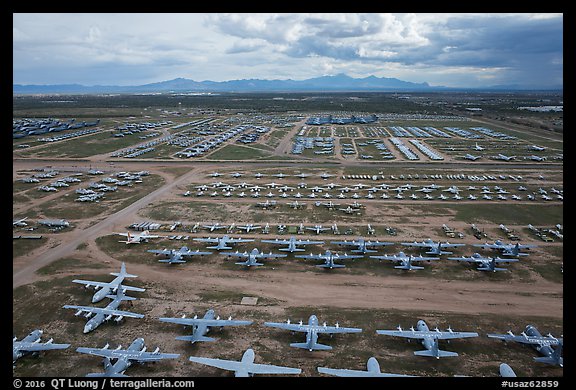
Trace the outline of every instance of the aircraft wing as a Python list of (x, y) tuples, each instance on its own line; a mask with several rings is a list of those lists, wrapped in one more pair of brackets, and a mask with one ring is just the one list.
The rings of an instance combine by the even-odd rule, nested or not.
[(321, 254), (311, 254), (307, 255), (295, 255), (295, 257), (300, 258), (309, 259), (320, 260), (324, 260), (325, 258), (325, 256)]
[(186, 256), (203, 255), (208, 255), (212, 254), (212, 252), (202, 251), (197, 250), (195, 251), (190, 250), (184, 253), (181, 253), (182, 256)]
[(317, 333), (329, 333), (331, 334), (334, 333), (358, 333), (362, 332), (362, 329), (358, 328), (351, 328), (336, 326), (320, 326), (316, 328), (315, 329)]
[(439, 258), (437, 257), (429, 257), (417, 256), (413, 256), (410, 260), (412, 261), (410, 262), (421, 261), (426, 261), (439, 260)]
[(283, 257), (287, 257), (287, 255), (286, 254), (282, 254), (264, 253), (260, 253), (254, 257), (259, 258), (274, 258)]
[(189, 357), (189, 361), (198, 363), (218, 368), (226, 370), (233, 371), (242, 370), (244, 365), (241, 361), (224, 360), (220, 359), (212, 358), (196, 357), (192, 356)]
[(402, 257), (400, 257), (393, 255), (382, 255), (372, 256), (371, 254), (370, 258), (373, 258), (382, 260), (401, 261), (405, 258)]
[(190, 318), (160, 318), (160, 321), (172, 323), (189, 326), (203, 324), (207, 326), (213, 327), (220, 326), (229, 326), (250, 325), (254, 321), (232, 320), (205, 319), (197, 318), (198, 319)]
[(460, 247), (467, 245), (463, 243), (452, 243), (454, 244), (448, 243), (441, 243), (441, 247), (447, 248)]
[(431, 245), (426, 243), (420, 242), (401, 242), (401, 245), (405, 246), (418, 247), (433, 247), (438, 245)]
[(331, 244), (344, 245), (355, 246), (360, 244), (360, 242), (356, 241), (332, 241), (330, 242)]
[(64, 305), (63, 308), (70, 309), (75, 309), (97, 314), (103, 314), (108, 315), (128, 317), (135, 318), (142, 318), (145, 316), (142, 314), (140, 314), (126, 311), (109, 309), (96, 307), (81, 306), (71, 305)]
[(301, 369), (287, 367), (283, 367), (274, 365), (260, 364), (253, 363), (249, 365), (246, 368), (249, 373), (256, 374), (301, 374)]
[(491, 260), (488, 258), (484, 258), (466, 257), (450, 257), (446, 258), (449, 260), (460, 261), (472, 262), (474, 263), (478, 262), (482, 262), (482, 260)]
[(219, 253), (222, 255), (235, 256), (233, 257), (248, 258), (249, 256), (250, 255), (246, 252), (223, 252)]
[(34, 352), (47, 350), (51, 350), (64, 349), (68, 348), (72, 344), (55, 344), (50, 342), (42, 343), (21, 343), (17, 345), (19, 350), (30, 352)]
[(486, 334), (490, 338), (496, 338), (505, 341), (512, 341), (524, 344), (537, 345), (557, 345), (563, 342), (563, 338), (558, 338), (542, 336), (530, 336), (507, 334)]
[(335, 255), (334, 258), (337, 259), (345, 259), (358, 258), (362, 258), (365, 256), (361, 255), (351, 255), (346, 254), (342, 255)]
[(270, 243), (282, 245), (286, 245), (290, 244), (290, 240), (280, 239), (276, 239), (274, 240), (259, 240), (263, 243)]
[(431, 338), (436, 339), (451, 339), (473, 337), (478, 337), (478, 333), (472, 332), (456, 332), (444, 331), (446, 332), (432, 330), (430, 331), (406, 330), (377, 330), (376, 332), (379, 334), (399, 337), (419, 339)]
[(115, 359), (124, 358), (128, 360), (136, 360), (142, 362), (158, 361), (164, 359), (178, 358), (180, 354), (170, 354), (162, 353), (146, 352), (100, 348), (90, 348), (80, 347), (75, 351), (82, 353), (103, 357), (107, 357), (111, 359)]
[(225, 241), (228, 243), (238, 243), (249, 242), (253, 242), (254, 240), (255, 239), (251, 239), (235, 238), (231, 238)]
[(218, 237), (214, 238), (210, 238), (210, 237), (208, 238), (193, 238), (193, 240), (203, 242), (213, 243), (217, 243), (219, 242), (219, 238)]
[(505, 248), (505, 246), (496, 244), (491, 244), (485, 243), (487, 244), (472, 244), (473, 246), (482, 248), (483, 249), (501, 249)]
[[(111, 286), (110, 283), (93, 281), (82, 280), (78, 280), (76, 279), (71, 282), (87, 285), (85, 286), (96, 286), (101, 288), (104, 287), (110, 287), (112, 288), (117, 286)], [(141, 292), (145, 291), (145, 289), (129, 286), (122, 284), (122, 288), (125, 290), (130, 291), (134, 291)]]
[(169, 255), (173, 253), (171, 252), (173, 251), (166, 249), (157, 250), (159, 249), (153, 249), (151, 250), (147, 250), (147, 252), (159, 254)]
[(266, 322), (263, 325), (273, 327), (286, 330), (302, 332), (306, 332), (308, 331), (310, 327), (306, 324), (292, 323), (285, 323), (287, 322), (282, 323)]
[(322, 367), (318, 367), (318, 372), (325, 374), (330, 375), (341, 377), (409, 377), (412, 375), (393, 374), (378, 372), (374, 372), (358, 370), (342, 369), (337, 369)]

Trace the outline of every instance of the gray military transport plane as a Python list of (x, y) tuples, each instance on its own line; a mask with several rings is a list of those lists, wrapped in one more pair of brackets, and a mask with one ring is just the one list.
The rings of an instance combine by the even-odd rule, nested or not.
[(284, 239), (265, 240), (261, 240), (262, 243), (270, 243), (280, 245), (289, 245), (285, 248), (279, 248), (278, 251), (286, 251), (292, 253), (298, 251), (305, 251), (305, 249), (297, 248), (298, 245), (311, 245), (324, 244), (324, 241), (312, 241), (308, 239), (306, 240), (297, 239), (292, 235), (288, 240)]
[(331, 241), (331, 244), (335, 244), (343, 246), (356, 246), (357, 248), (350, 251), (356, 253), (361, 253), (365, 254), (368, 253), (373, 253), (378, 252), (373, 249), (369, 249), (369, 247), (377, 247), (391, 245), (395, 244), (391, 242), (385, 242), (365, 240), (364, 238), (358, 238), (357, 240), (353, 240), (349, 241), (346, 240), (342, 241)]
[[(117, 292), (118, 288), (124, 280), (126, 278), (135, 278), (138, 276), (131, 274), (127, 273), (124, 261), (121, 266), (120, 273), (109, 273), (112, 275), (117, 277), (110, 282), (101, 282), (75, 279), (71, 282), (82, 284), (84, 284), (86, 288), (93, 286), (95, 287), (96, 291), (93, 296), (92, 303), (96, 303), (100, 301), (109, 295)], [(146, 289), (124, 285), (121, 287), (126, 291), (133, 291), (142, 292)]]
[(320, 260), (324, 260), (324, 264), (316, 265), (316, 267), (327, 269), (341, 268), (345, 268), (346, 266), (342, 264), (335, 263), (335, 260), (339, 260), (357, 258), (363, 258), (363, 255), (347, 255), (346, 253), (342, 255), (336, 253), (332, 253), (329, 249), (323, 254), (312, 254), (306, 255), (295, 255), (295, 257), (307, 259)]
[(147, 252), (154, 253), (158, 255), (166, 255), (169, 257), (166, 259), (160, 259), (159, 262), (171, 264), (175, 264), (186, 263), (183, 257), (200, 256), (213, 254), (212, 252), (198, 251), (200, 250), (193, 251), (184, 246), (179, 249), (166, 249), (156, 250), (158, 249), (147, 250)]
[(255, 355), (253, 349), (247, 349), (244, 353), (240, 361), (216, 359), (192, 356), (188, 359), (192, 362), (198, 363), (230, 371), (234, 371), (235, 377), (247, 377), (252, 376), (255, 374), (301, 374), (301, 369), (264, 364), (254, 363)]
[(458, 353), (440, 350), (438, 344), (438, 340), (445, 339), (452, 339), (463, 338), (478, 337), (478, 333), (474, 332), (455, 332), (449, 327), (447, 331), (441, 331), (437, 328), (430, 330), (424, 320), (418, 320), (416, 330), (412, 327), (408, 330), (403, 330), (399, 325), (397, 330), (376, 330), (377, 334), (385, 335), (408, 338), (409, 339), (422, 339), (421, 343), (427, 350), (415, 351), (413, 355), (422, 356), (435, 357), (438, 359), (441, 357), (451, 357), (458, 356)]
[(412, 256), (412, 255), (407, 256), (404, 252), (400, 252), (396, 255), (388, 255), (368, 256), (371, 258), (382, 260), (387, 260), (391, 261), (400, 262), (401, 264), (393, 267), (397, 269), (410, 270), (419, 270), (424, 269), (424, 267), (412, 265), (413, 262), (422, 261), (428, 261), (439, 260), (439, 258), (435, 257)]
[(444, 242), (436, 242), (430, 239), (428, 239), (421, 242), (403, 242), (400, 244), (404, 246), (415, 247), (420, 247), (429, 248), (429, 251), (424, 253), (431, 255), (436, 255), (451, 254), (454, 252), (444, 251), (441, 249), (445, 248), (449, 248), (460, 247), (467, 245), (462, 243), (454, 243), (452, 244), (448, 242), (442, 243)]
[(18, 359), (28, 354), (37, 354), (42, 351), (64, 349), (68, 348), (71, 344), (54, 344), (52, 338), (43, 344), (40, 339), (44, 331), (38, 329), (33, 331), (21, 340), (17, 340), (16, 336), (13, 339), (13, 364)]
[[(544, 357), (534, 357), (534, 361), (542, 363), (556, 365), (563, 367), (563, 359), (562, 355), (563, 343), (563, 338), (558, 338), (551, 335), (542, 336), (536, 327), (532, 325), (527, 325), (524, 331), (519, 335), (515, 335), (510, 330), (505, 334), (486, 334), (490, 338), (494, 338), (499, 339), (505, 342), (512, 341), (531, 346)], [(556, 346), (555, 350), (552, 346)]]
[(210, 309), (205, 314), (203, 318), (198, 318), (197, 314), (192, 318), (187, 318), (184, 316), (180, 318), (160, 318), (159, 320), (163, 322), (172, 323), (187, 326), (192, 326), (192, 334), (188, 336), (182, 336), (176, 337), (177, 340), (190, 341), (191, 343), (200, 342), (211, 342), (217, 340), (213, 338), (204, 336), (210, 331), (211, 327), (240, 326), (252, 324), (252, 321), (234, 320), (230, 317), (227, 319), (220, 319), (219, 315), (216, 318), (214, 310)]
[[(143, 338), (136, 338), (126, 350), (121, 349), (121, 345), (114, 349), (109, 349), (109, 343), (102, 348), (91, 348), (81, 347), (77, 348), (76, 352), (97, 356), (104, 357), (104, 362), (105, 373), (90, 373), (85, 376), (89, 377), (128, 377), (123, 373), (130, 367), (134, 361), (142, 364), (148, 362), (154, 362), (166, 359), (174, 359), (179, 357), (179, 354), (174, 354), (160, 353), (158, 348), (151, 352), (146, 352), (146, 346)], [(113, 359), (117, 359), (116, 363), (112, 363)]]
[(249, 242), (253, 242), (253, 239), (232, 238), (227, 235), (223, 235), (225, 236), (210, 238), (212, 237), (205, 238), (203, 237), (199, 238), (195, 238), (192, 240), (208, 243), (213, 243), (218, 245), (211, 246), (207, 246), (207, 249), (212, 249), (221, 250), (226, 249), (228, 250), (233, 248), (227, 245), (228, 244), (242, 243)]
[(367, 364), (367, 371), (360, 370), (342, 369), (337, 369), (322, 367), (317, 368), (318, 372), (323, 374), (341, 377), (412, 377), (411, 375), (407, 375), (386, 373), (381, 372), (380, 366), (378, 362), (375, 357), (369, 357)]
[(255, 247), (250, 253), (246, 252), (221, 252), (222, 255), (226, 255), (229, 257), (237, 257), (246, 258), (247, 260), (243, 262), (236, 262), (235, 264), (239, 265), (243, 265), (247, 267), (261, 266), (265, 264), (257, 262), (258, 259), (267, 258), (271, 258), (286, 257), (286, 254), (273, 254), (272, 252), (268, 253), (262, 253)]
[[(116, 317), (115, 321), (119, 323), (124, 317), (143, 318), (144, 315), (127, 311), (117, 310), (118, 307), (123, 300), (134, 300), (137, 298), (126, 296), (124, 286), (119, 285), (117, 295), (107, 295), (107, 297), (113, 300), (104, 308), (72, 305), (64, 305), (63, 308), (70, 309), (77, 309), (76, 316), (86, 313), (84, 316), (89, 319), (85, 325), (83, 333), (88, 333), (95, 329), (104, 322)], [(93, 315), (95, 317), (90, 318)]]
[(363, 331), (359, 328), (352, 328), (340, 327), (338, 323), (333, 326), (327, 326), (325, 322), (321, 325), (318, 323), (318, 319), (315, 315), (311, 315), (308, 320), (308, 324), (303, 324), (302, 320), (298, 323), (291, 323), (289, 319), (285, 323), (265, 322), (264, 325), (294, 332), (302, 332), (306, 333), (306, 343), (291, 343), (290, 346), (297, 348), (306, 349), (310, 351), (317, 350), (332, 350), (331, 346), (317, 343), (318, 334), (324, 333), (332, 335), (336, 333), (358, 333)]
[(475, 263), (480, 266), (476, 270), (483, 271), (493, 272), (502, 271), (508, 271), (508, 268), (497, 267), (497, 264), (504, 263), (517, 262), (519, 259), (502, 259), (498, 257), (486, 258), (475, 252), (471, 257), (448, 257), (448, 260), (463, 262)]

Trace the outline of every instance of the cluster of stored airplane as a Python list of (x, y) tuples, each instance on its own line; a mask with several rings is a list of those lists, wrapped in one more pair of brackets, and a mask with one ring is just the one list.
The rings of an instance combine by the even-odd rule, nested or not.
[[(515, 189), (510, 187), (504, 188), (498, 185), (491, 186), (485, 185), (481, 186), (469, 185), (468, 186), (427, 184), (417, 185), (409, 183), (393, 186), (385, 183), (368, 185), (363, 183), (357, 183), (353, 185), (344, 185), (332, 182), (322, 186), (309, 186), (304, 181), (294, 186), (283, 185), (279, 183), (273, 182), (262, 185), (254, 185), (244, 182), (233, 184), (228, 184), (221, 182), (215, 182), (210, 184), (201, 184), (194, 187), (197, 191), (193, 194), (198, 197), (207, 195), (211, 197), (268, 198), (282, 198), (299, 199), (304, 198), (315, 199), (319, 198), (330, 199), (386, 199), (439, 200), (494, 200), (508, 200), (508, 196), (514, 200), (555, 200), (549, 193), (556, 195), (556, 200), (563, 201), (563, 190), (559, 190), (553, 187), (547, 190), (540, 186), (536, 191), (530, 192), (526, 186), (520, 185)], [(261, 206), (275, 206), (276, 204), (267, 202)], [(188, 190), (182, 195), (191, 196), (192, 192)], [(476, 181), (474, 177), (467, 175), (467, 179)], [(465, 198), (461, 195), (465, 190), (468, 194)], [(430, 193), (439, 193), (434, 196)]]
[[(477, 264), (480, 271), (507, 271), (508, 269), (495, 266), (501, 263), (517, 262), (517, 257), (526, 256), (530, 254), (521, 250), (537, 247), (537, 245), (526, 245), (518, 243), (505, 243), (498, 239), (494, 243), (472, 244), (472, 246), (487, 250), (499, 251), (499, 256), (483, 257), (478, 252), (469, 257), (448, 257), (448, 260), (473, 263)], [(293, 257), (298, 258), (324, 261), (316, 267), (332, 269), (337, 268), (345, 268), (344, 264), (335, 263), (339, 260), (363, 258), (366, 254), (378, 252), (373, 248), (394, 245), (398, 243), (375, 240), (370, 240), (361, 237), (353, 240), (329, 241), (334, 245), (352, 247), (350, 255), (346, 253), (342, 254), (327, 250), (323, 253), (297, 254)], [(401, 251), (396, 254), (374, 255), (368, 256), (374, 259), (391, 261), (399, 263), (395, 268), (406, 270), (419, 270), (424, 268), (413, 264), (419, 262), (441, 260), (437, 256), (454, 254), (444, 249), (462, 247), (467, 244), (461, 243), (437, 242), (430, 239), (419, 242), (399, 242), (402, 246), (428, 249), (425, 254), (434, 256), (408, 255)], [(265, 265), (257, 260), (264, 259), (287, 257), (287, 254), (261, 252), (258, 248), (254, 248), (250, 251), (219, 252), (220, 255), (245, 259), (246, 260), (234, 264), (250, 267)], [(152, 249), (147, 252), (168, 256), (158, 262), (177, 264), (187, 262), (182, 258), (197, 255), (209, 255), (213, 253), (197, 250), (191, 250), (186, 247), (176, 249)], [(298, 239), (292, 236), (287, 239), (269, 239), (259, 240), (263, 243), (287, 246), (278, 249), (279, 251), (292, 253), (306, 251), (301, 246), (325, 244), (325, 241), (316, 241), (308, 239)], [(232, 244), (254, 242), (254, 239), (234, 238), (225, 235), (221, 237), (207, 237), (193, 238), (197, 241), (216, 245), (207, 246), (207, 249), (214, 249), (219, 251), (232, 249)], [(314, 229), (327, 229), (318, 226)]]

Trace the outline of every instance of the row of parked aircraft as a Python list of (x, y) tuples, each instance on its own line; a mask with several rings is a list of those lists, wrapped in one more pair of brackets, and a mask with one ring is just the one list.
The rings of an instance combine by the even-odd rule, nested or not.
[[(104, 357), (104, 373), (87, 374), (90, 376), (125, 376), (124, 372), (134, 361), (142, 363), (167, 359), (179, 358), (179, 354), (168, 354), (160, 353), (158, 348), (152, 352), (146, 352), (146, 347), (142, 338), (138, 338), (125, 350), (118, 348), (111, 350), (108, 343), (102, 348), (78, 348), (77, 352)], [(441, 331), (437, 328), (431, 331), (424, 320), (419, 320), (415, 328), (404, 330), (399, 326), (394, 330), (377, 330), (376, 334), (420, 340), (425, 349), (420, 351), (414, 351), (415, 355), (439, 358), (459, 356), (456, 352), (440, 350), (438, 341), (460, 338), (479, 337), (477, 332), (455, 332), (450, 327), (445, 331)], [(307, 325), (301, 321), (293, 324), (289, 319), (285, 322), (265, 322), (264, 326), (306, 334), (305, 342), (290, 343), (291, 347), (312, 351), (317, 350), (325, 351), (332, 350), (331, 346), (317, 342), (320, 334), (362, 333), (362, 328), (341, 327), (337, 321), (333, 327), (319, 322), (317, 315), (310, 315)], [(512, 341), (533, 346), (543, 357), (533, 358), (538, 362), (555, 365), (563, 366), (562, 350), (563, 338), (557, 338), (549, 334), (543, 337), (534, 326), (528, 325), (522, 335), (514, 335), (510, 330), (505, 334), (490, 334), (486, 336), (506, 341)], [(201, 342), (213, 342), (218, 339), (206, 336), (212, 328), (221, 328), (229, 326), (250, 326), (254, 321), (226, 319), (221, 319), (213, 309), (208, 309), (202, 318), (195, 317), (161, 317), (159, 321), (179, 325), (190, 326), (193, 332), (189, 335), (176, 337), (176, 339), (192, 343)], [(250, 348), (244, 354), (240, 362), (200, 357), (190, 357), (189, 361), (234, 371), (236, 376), (246, 376), (256, 374), (287, 373), (300, 374), (300, 369), (288, 369), (254, 363), (254, 353)], [(123, 262), (119, 273), (111, 273), (115, 278), (109, 282), (82, 280), (72, 280), (77, 283), (96, 288), (91, 302), (98, 302), (106, 297), (115, 302), (135, 299), (124, 295), (127, 290), (143, 292), (145, 289), (122, 285), (125, 278), (134, 278), (138, 275), (129, 274)], [(21, 340), (13, 339), (13, 364), (19, 358), (27, 354), (36, 354), (42, 351), (68, 348), (71, 344), (53, 344), (53, 338), (44, 343), (40, 341), (43, 331), (35, 330)], [(65, 305), (64, 308), (72, 308), (88, 313), (86, 317), (96, 314), (86, 325), (90, 331), (103, 322), (115, 316), (122, 318), (131, 312), (118, 311), (108, 304), (105, 309), (99, 308)], [(319, 367), (318, 371), (323, 374), (342, 376), (383, 376), (374, 357), (368, 360), (367, 371), (343, 370)], [(511, 373), (507, 367), (501, 367), (501, 372)], [(143, 314), (136, 317), (142, 318)]]

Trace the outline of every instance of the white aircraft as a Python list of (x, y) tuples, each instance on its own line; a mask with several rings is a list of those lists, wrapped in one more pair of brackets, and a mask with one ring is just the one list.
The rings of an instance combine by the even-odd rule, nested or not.
[(25, 217), (20, 219), (14, 220), (13, 221), (13, 227), (16, 226), (22, 227), (23, 226), (27, 226), (27, 223), (24, 221), (29, 217)]
[(247, 260), (243, 262), (236, 262), (235, 264), (239, 265), (243, 265), (248, 267), (255, 266), (261, 266), (265, 264), (257, 262), (258, 259), (267, 258), (271, 258), (286, 257), (286, 254), (274, 254), (271, 252), (267, 254), (259, 252), (258, 248), (254, 248), (250, 253), (246, 252), (242, 253), (237, 251), (235, 252), (224, 252), (220, 253), (229, 257), (235, 257), (246, 258)]
[(401, 337), (412, 339), (422, 339), (421, 343), (427, 350), (415, 351), (413, 355), (422, 356), (435, 357), (438, 359), (441, 357), (451, 357), (458, 356), (458, 353), (440, 350), (438, 346), (438, 340), (445, 339), (452, 339), (463, 338), (478, 337), (478, 333), (474, 332), (455, 332), (450, 327), (445, 331), (441, 331), (437, 328), (431, 331), (424, 320), (418, 320), (416, 330), (412, 327), (408, 330), (403, 330), (399, 325), (397, 330), (376, 330), (377, 334)]
[(503, 154), (498, 154), (498, 155), (493, 157), (493, 159), (506, 161), (510, 161), (514, 159), (515, 159), (516, 156), (507, 156)]
[(248, 377), (257, 374), (301, 374), (301, 369), (254, 363), (255, 355), (253, 349), (247, 349), (244, 353), (240, 361), (227, 360), (192, 356), (188, 359), (193, 362), (219, 368), (230, 371), (234, 371), (235, 377)]
[(263, 228), (259, 225), (255, 225), (250, 223), (251, 224), (241, 225), (237, 226), (237, 228), (243, 230), (247, 233), (248, 233), (253, 230), (259, 229)]
[(367, 371), (359, 370), (341, 369), (337, 369), (322, 367), (318, 367), (317, 369), (319, 373), (341, 377), (412, 377), (412, 375), (393, 374), (381, 372), (380, 366), (378, 362), (375, 357), (369, 357), (367, 364)]
[(292, 236), (289, 240), (283, 239), (265, 240), (261, 240), (262, 243), (270, 243), (280, 245), (288, 245), (288, 248), (280, 248), (277, 250), (282, 251), (290, 252), (292, 253), (298, 251), (305, 251), (305, 249), (297, 248), (297, 245), (315, 245), (324, 244), (324, 241), (316, 241), (296, 239)]
[(547, 159), (546, 157), (542, 157), (534, 155), (530, 155), (532, 156), (525, 157), (523, 158), (528, 159), (534, 161), (546, 161)]
[(308, 324), (303, 324), (302, 320), (298, 323), (291, 323), (289, 319), (284, 323), (265, 322), (264, 325), (294, 332), (301, 332), (306, 333), (306, 343), (291, 343), (290, 346), (295, 348), (306, 349), (310, 351), (317, 350), (332, 350), (331, 346), (317, 343), (318, 334), (326, 333), (331, 335), (337, 333), (359, 333), (363, 330), (359, 328), (352, 328), (340, 327), (338, 323), (333, 326), (327, 326), (325, 322), (321, 325), (319, 324), (318, 319), (315, 315), (311, 315), (308, 320)]
[(527, 148), (530, 150), (539, 151), (543, 151), (547, 148), (541, 146), (535, 145), (531, 145), (531, 146)]
[(227, 249), (232, 249), (232, 247), (226, 245), (231, 244), (248, 242), (252, 242), (255, 240), (251, 239), (235, 238), (230, 238), (227, 234), (222, 237), (217, 237), (213, 238), (209, 237), (207, 238), (194, 238), (193, 240), (202, 242), (211, 243), (215, 243), (218, 245), (212, 246), (207, 246), (207, 249), (214, 249), (218, 250)]
[(478, 159), (482, 158), (482, 156), (476, 156), (471, 154), (467, 154), (463, 156), (464, 159), (474, 161)]
[(306, 206), (306, 204), (304, 203), (300, 203), (297, 201), (292, 202), (287, 203), (291, 208), (298, 209), (305, 208)]
[(396, 255), (387, 255), (371, 256), (369, 257), (381, 260), (388, 260), (402, 263), (401, 264), (393, 267), (397, 269), (410, 270), (419, 270), (424, 269), (424, 267), (412, 265), (412, 262), (417, 261), (426, 261), (439, 260), (439, 258), (435, 257), (411, 256), (413, 255), (406, 256), (404, 252), (400, 252)]
[(37, 354), (42, 351), (64, 349), (68, 348), (71, 344), (54, 344), (52, 338), (46, 342), (42, 343), (40, 339), (44, 331), (38, 329), (33, 331), (21, 340), (18, 341), (16, 337), (13, 338), (13, 364), (18, 359), (28, 354)]
[(474, 147), (473, 146), (473, 150), (480, 151), (486, 150), (485, 149), (485, 148), (480, 146), (476, 143)]
[(311, 230), (316, 232), (316, 234), (320, 234), (320, 232), (327, 231), (331, 229), (329, 228), (325, 228), (321, 226), (323, 225), (316, 225), (313, 227), (306, 227), (307, 230)]
[(189, 341), (192, 343), (199, 342), (211, 342), (216, 340), (210, 337), (204, 336), (214, 327), (220, 327), (220, 329), (226, 326), (240, 326), (252, 324), (252, 321), (246, 321), (234, 320), (230, 317), (227, 319), (220, 319), (220, 316), (215, 317), (215, 313), (213, 309), (209, 309), (200, 320), (196, 314), (193, 318), (188, 318), (184, 315), (179, 318), (160, 318), (159, 320), (163, 322), (172, 323), (187, 326), (192, 326), (192, 334), (188, 336), (182, 336), (176, 337), (176, 340)]
[(124, 233), (115, 233), (115, 234), (127, 237), (126, 241), (117, 241), (119, 242), (129, 244), (138, 244), (142, 242), (148, 242), (149, 239), (155, 238), (159, 238), (161, 236), (155, 235), (150, 235), (150, 231), (146, 230), (141, 233), (139, 233), (131, 234), (130, 232)]
[(215, 231), (213, 230), (224, 229), (228, 227), (229, 226), (225, 225), (221, 225), (218, 223), (211, 225), (202, 225), (203, 228), (207, 229), (211, 232)]
[(120, 286), (127, 291), (143, 292), (146, 289), (124, 285), (122, 283), (125, 278), (135, 278), (138, 276), (127, 273), (124, 261), (121, 266), (120, 273), (109, 273), (112, 275), (117, 277), (110, 282), (101, 282), (75, 279), (71, 282), (82, 284), (87, 288), (94, 286), (96, 291), (93, 296), (92, 303), (95, 303), (100, 301), (110, 294), (115, 294)]

